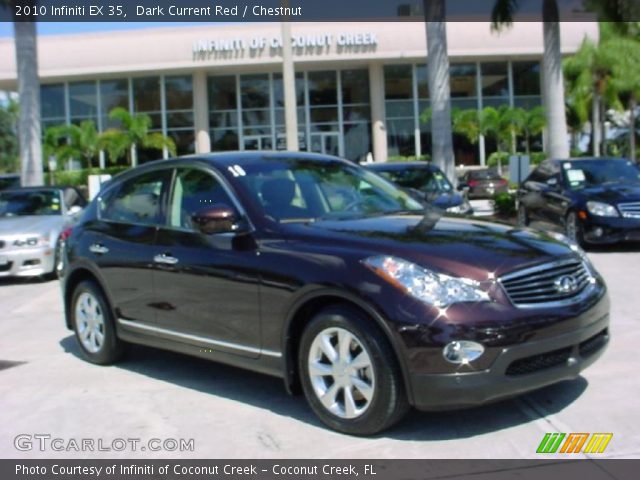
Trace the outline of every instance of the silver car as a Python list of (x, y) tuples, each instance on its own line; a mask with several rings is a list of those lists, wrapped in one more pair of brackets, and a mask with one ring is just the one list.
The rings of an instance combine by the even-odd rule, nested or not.
[(84, 197), (75, 188), (51, 187), (31, 187), (7, 190), (0, 192), (0, 277), (30, 277), (48, 275), (56, 272), (63, 239), (63, 232), (72, 225), (86, 204)]

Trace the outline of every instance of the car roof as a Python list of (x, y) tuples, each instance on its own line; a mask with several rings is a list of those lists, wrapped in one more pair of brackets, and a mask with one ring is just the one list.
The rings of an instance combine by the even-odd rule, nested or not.
[(571, 158), (555, 159), (551, 159), (552, 161), (557, 162), (568, 162), (589, 161), (630, 161), (624, 158), (618, 157), (573, 157)]
[(438, 167), (430, 163), (425, 162), (421, 161), (415, 161), (413, 162), (410, 161), (406, 162), (389, 162), (368, 164), (364, 165), (367, 168), (373, 170), (391, 171), (394, 170), (405, 170), (408, 168), (420, 169), (424, 169), (432, 171), (438, 170)]

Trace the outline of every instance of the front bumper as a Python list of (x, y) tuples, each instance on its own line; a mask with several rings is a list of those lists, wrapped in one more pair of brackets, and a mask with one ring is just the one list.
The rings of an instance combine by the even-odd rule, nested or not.
[(448, 410), (475, 406), (511, 397), (565, 380), (574, 379), (587, 367), (600, 357), (609, 341), (609, 317), (608, 312), (592, 323), (581, 328), (555, 336), (502, 348), (490, 367), (481, 371), (439, 374), (410, 373), (410, 381), (414, 406), (422, 410)]
[(43, 275), (53, 272), (55, 265), (55, 250), (49, 246), (8, 250), (0, 250), (0, 278), (5, 277), (31, 277)]
[(640, 219), (620, 217), (598, 217), (591, 215), (583, 222), (584, 241), (594, 244), (606, 244), (624, 242), (640, 242)]

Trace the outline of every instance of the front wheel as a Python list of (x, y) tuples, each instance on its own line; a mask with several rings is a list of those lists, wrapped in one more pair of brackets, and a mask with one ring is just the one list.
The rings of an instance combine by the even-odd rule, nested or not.
[(399, 365), (387, 340), (372, 321), (354, 310), (344, 307), (333, 307), (323, 311), (314, 317), (303, 333), (299, 353), (299, 368), (304, 392), (310, 406), (323, 423), (340, 432), (357, 435), (371, 435), (389, 427), (401, 419), (408, 409), (408, 404)]
[(572, 211), (567, 214), (565, 221), (565, 235), (571, 240), (581, 246), (584, 246), (584, 242), (583, 229), (582, 225), (575, 211)]
[(124, 349), (123, 342), (117, 337), (113, 320), (113, 316), (107, 300), (101, 289), (92, 281), (82, 281), (76, 288), (72, 298), (70, 314), (77, 341), (84, 358), (90, 362), (103, 365), (115, 363), (122, 356)]

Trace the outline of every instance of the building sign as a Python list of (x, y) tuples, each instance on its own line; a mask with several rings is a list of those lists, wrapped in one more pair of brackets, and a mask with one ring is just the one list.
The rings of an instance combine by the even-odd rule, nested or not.
[[(265, 56), (280, 56), (282, 52), (282, 38), (278, 36), (266, 37), (208, 39), (202, 39), (193, 43), (192, 51), (194, 60), (224, 59), (243, 58), (247, 57), (258, 58)], [(361, 33), (354, 33), (347, 32), (336, 34), (316, 34), (294, 35), (291, 39), (293, 54), (298, 56), (327, 54), (332, 52), (339, 53), (363, 53), (375, 51), (378, 44), (377, 35), (369, 32)]]

